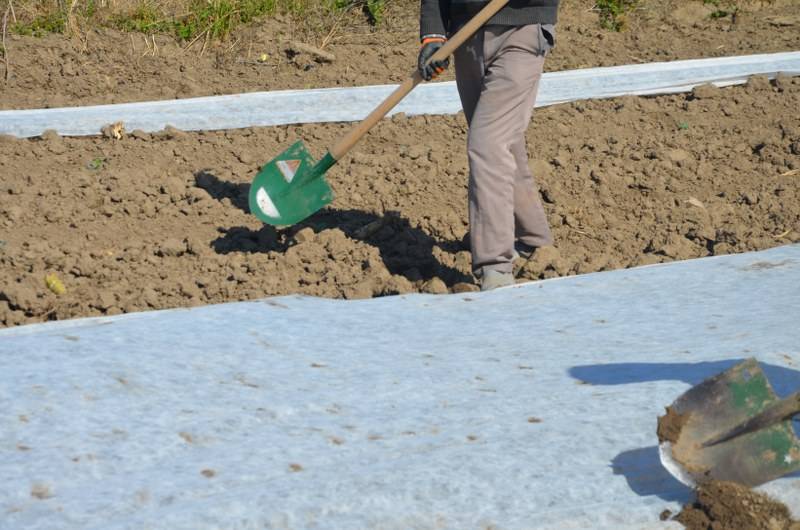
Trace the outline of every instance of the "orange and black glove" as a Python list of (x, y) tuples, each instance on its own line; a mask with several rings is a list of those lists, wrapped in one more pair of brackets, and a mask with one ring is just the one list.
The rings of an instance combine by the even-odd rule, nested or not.
[(422, 40), (422, 44), (418, 58), (418, 69), (422, 77), (425, 81), (429, 81), (445, 71), (449, 66), (449, 58), (442, 60), (428, 62), (437, 50), (443, 46), (446, 41), (446, 37), (435, 35), (425, 36)]

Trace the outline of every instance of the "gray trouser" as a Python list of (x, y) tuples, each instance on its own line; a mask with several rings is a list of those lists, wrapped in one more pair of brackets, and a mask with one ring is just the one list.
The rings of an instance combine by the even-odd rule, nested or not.
[(487, 26), (481, 29), (454, 54), (458, 90), (469, 127), (467, 146), (470, 173), (469, 184), (469, 221), (473, 271), (479, 277), (486, 269), (511, 273), (514, 240), (536, 247), (552, 244), (552, 235), (528, 163), (525, 135), (530, 121), (546, 54), (550, 46), (539, 24), (522, 26)]

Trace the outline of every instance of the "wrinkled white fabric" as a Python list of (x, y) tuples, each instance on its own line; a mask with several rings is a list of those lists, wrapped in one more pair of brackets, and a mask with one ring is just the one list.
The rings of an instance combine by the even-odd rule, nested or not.
[[(229, 129), (297, 123), (344, 122), (361, 120), (397, 87), (391, 85), (365, 87), (247, 93), (243, 94), (138, 103), (50, 109), (0, 111), (0, 133), (23, 137), (36, 136), (50, 128), (62, 135), (98, 135), (104, 126), (121, 120), (129, 132), (138, 129), (147, 132), (158, 131), (169, 125), (185, 131)], [(800, 52), (782, 53), (642, 64), (547, 73), (543, 75), (536, 106), (544, 106), (578, 100), (633, 95), (647, 95), (685, 92), (699, 84), (710, 83), (722, 86), (744, 83), (750, 75), (764, 75), (773, 77), (780, 73), (800, 76)], [(421, 84), (395, 108), (391, 113), (422, 114), (455, 114), (462, 109), (454, 82)]]
[[(0, 529), (154, 529), (427, 529), (586, 530), (680, 529), (680, 525), (658, 520), (663, 509), (677, 510), (691, 493), (660, 467), (655, 420), (685, 389), (749, 356), (756, 356), (781, 397), (800, 388), (800, 328), (796, 325), (800, 285), (800, 244), (765, 251), (542, 281), (480, 293), (400, 296), (351, 301), (292, 296), (193, 308), (29, 325), (0, 332)], [(800, 512), (800, 477), (781, 479), (760, 488)]]

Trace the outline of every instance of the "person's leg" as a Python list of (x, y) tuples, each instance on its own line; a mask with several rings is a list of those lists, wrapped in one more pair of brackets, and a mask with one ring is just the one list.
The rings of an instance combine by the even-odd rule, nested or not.
[(479, 28), (464, 44), (454, 52), (454, 63), (456, 75), (456, 82), (458, 91), (467, 123), (470, 124), (480, 96), (485, 72), (485, 66), (483, 52), (484, 28)]
[[(515, 239), (529, 250), (543, 246), (552, 245), (553, 239), (545, 212), (543, 208), (534, 177), (531, 173), (528, 163), (527, 148), (524, 134), (512, 148), (517, 164), (517, 172), (515, 182)], [(555, 28), (551, 25), (541, 26), (539, 35), (540, 53), (545, 55), (555, 44)], [(529, 114), (525, 119), (529, 124), (538, 92), (540, 77), (535, 80), (536, 86), (533, 91), (533, 100), (527, 108)]]
[[(535, 25), (516, 27), (487, 26), (483, 32), (483, 49), (484, 75), (478, 100), (471, 117), (468, 138), (468, 154), (470, 170), (469, 192), (470, 240), (473, 259), (473, 271), (479, 276), (486, 270), (511, 273), (515, 230), (516, 189), (518, 180), (524, 182), (530, 175), (523, 176), (518, 166), (520, 143), (524, 150), (524, 134), (528, 126), (545, 56), (541, 48), (539, 27)], [(534, 204), (535, 193), (531, 190), (526, 194), (520, 185), (519, 206), (521, 212)], [(531, 230), (533, 215), (522, 213), (521, 218), (524, 230)], [(544, 243), (544, 239), (534, 241), (527, 236), (524, 243)]]
[(517, 166), (514, 184), (514, 206), (515, 228), (515, 239), (527, 247), (539, 247), (552, 245), (553, 240), (548, 221), (538, 193), (534, 178), (529, 170), (526, 144), (523, 136), (512, 148)]

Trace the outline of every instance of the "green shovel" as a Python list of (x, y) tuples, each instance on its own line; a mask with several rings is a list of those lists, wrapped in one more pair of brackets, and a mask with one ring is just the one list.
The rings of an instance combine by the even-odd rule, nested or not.
[[(299, 141), (267, 163), (258, 173), (251, 185), (249, 196), (250, 211), (267, 224), (279, 226), (292, 225), (305, 219), (332, 201), (334, 194), (324, 177), (326, 171), (345, 155), (365, 134), (423, 80), (420, 74), (416, 69), (412, 75), (391, 94), (361, 122), (351, 130), (318, 161), (313, 159), (303, 142)], [(510, 0), (492, 0), (431, 57), (431, 61), (446, 59), (479, 28)]]
[(755, 359), (748, 360), (706, 380), (684, 393), (669, 407), (667, 417), (671, 416), (679, 432), (668, 440), (662, 440), (659, 448), (662, 464), (680, 481), (691, 486), (710, 480), (727, 480), (753, 487), (796, 471), (800, 470), (800, 443), (793, 429), (791, 417), (800, 413), (800, 391), (782, 400), (777, 398), (766, 377)]

